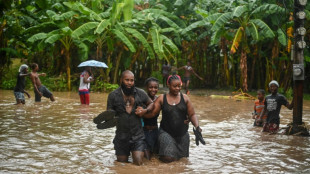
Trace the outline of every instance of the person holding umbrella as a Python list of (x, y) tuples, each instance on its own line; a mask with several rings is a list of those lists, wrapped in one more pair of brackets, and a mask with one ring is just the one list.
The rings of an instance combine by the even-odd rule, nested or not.
[(80, 78), (79, 92), (80, 100), (81, 104), (84, 104), (89, 105), (89, 94), (90, 82), (93, 82), (94, 80), (94, 79), (93, 75), (91, 71), (91, 67), (87, 66), (86, 66), (84, 71), (81, 73)]
[(80, 81), (79, 92), (81, 104), (84, 104), (89, 105), (89, 94), (90, 82), (92, 82), (94, 81), (94, 77), (92, 73), (91, 68), (92, 67), (108, 68), (108, 66), (103, 62), (98, 61), (94, 60), (89, 60), (87, 61), (83, 62), (77, 66), (80, 67), (85, 67), (85, 69), (80, 76)]

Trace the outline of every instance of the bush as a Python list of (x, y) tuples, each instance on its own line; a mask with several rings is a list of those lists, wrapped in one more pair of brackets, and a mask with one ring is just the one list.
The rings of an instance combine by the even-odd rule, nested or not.
[(92, 91), (106, 92), (110, 92), (118, 88), (119, 86), (118, 84), (114, 84), (106, 83), (98, 78), (97, 78), (95, 82), (95, 85), (92, 85), (91, 88)]

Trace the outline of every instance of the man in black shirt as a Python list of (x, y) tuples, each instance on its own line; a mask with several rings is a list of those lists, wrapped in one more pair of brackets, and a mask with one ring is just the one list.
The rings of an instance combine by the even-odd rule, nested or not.
[(265, 106), (263, 112), (261, 112), (260, 119), (261, 119), (263, 115), (267, 112), (267, 118), (266, 123), (263, 128), (263, 131), (266, 132), (275, 133), (278, 131), (280, 122), (280, 116), (279, 116), (282, 104), (283, 105), (287, 107), (287, 108), (291, 110), (293, 107), (293, 103), (290, 104), (284, 96), (280, 94), (278, 94), (278, 89), (279, 85), (277, 81), (273, 80), (269, 83), (269, 90), (270, 88), (271, 95), (268, 95), (265, 99)]
[(19, 104), (25, 104), (24, 92), (30, 99), (30, 97), (29, 93), (24, 90), (25, 86), (25, 76), (29, 76), (31, 74), (29, 73), (28, 72), (28, 66), (25, 64), (24, 64), (20, 66), (19, 71), (17, 77), (17, 81), (16, 85), (14, 89), (14, 93), (16, 100), (16, 105)]
[[(117, 161), (122, 162), (128, 162), (128, 156), (132, 153), (133, 162), (138, 165), (141, 165), (143, 159), (145, 147), (144, 136), (144, 132), (142, 127), (141, 116), (153, 109), (153, 102), (147, 95), (144, 91), (134, 86), (134, 75), (131, 71), (127, 70), (122, 73), (121, 80), (121, 87), (120, 87), (109, 94), (107, 104), (107, 110), (112, 110), (116, 111), (116, 116), (118, 117), (116, 129), (116, 134), (114, 140), (113, 140), (115, 152), (117, 157)], [(146, 107), (146, 109), (140, 110), (137, 113), (136, 108), (139, 106)]]

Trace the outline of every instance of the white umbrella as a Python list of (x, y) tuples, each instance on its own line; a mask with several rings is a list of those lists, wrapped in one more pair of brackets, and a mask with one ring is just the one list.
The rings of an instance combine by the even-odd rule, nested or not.
[(103, 62), (98, 61), (94, 60), (89, 60), (87, 61), (83, 62), (77, 66), (80, 67), (87, 67), (85, 66), (93, 67), (97, 67), (108, 68), (108, 66)]

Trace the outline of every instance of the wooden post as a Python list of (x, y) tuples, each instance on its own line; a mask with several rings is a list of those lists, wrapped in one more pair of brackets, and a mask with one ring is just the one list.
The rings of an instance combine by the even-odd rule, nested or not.
[(294, 33), (293, 58), (293, 71), (294, 87), (293, 91), (294, 95), (293, 102), (293, 121), (286, 130), (286, 134), (290, 135), (294, 134), (295, 135), (300, 135), (309, 136), (309, 134), (308, 130), (305, 125), (302, 121), (303, 101), (303, 96), (304, 76), (304, 57), (303, 50), (305, 46), (304, 37), (305, 33), (301, 32), (301, 28), (305, 27), (304, 26), (304, 21), (303, 16), (305, 16), (300, 14), (305, 12), (304, 11), (304, 7), (305, 5), (300, 4), (300, 0), (294, 0)]

